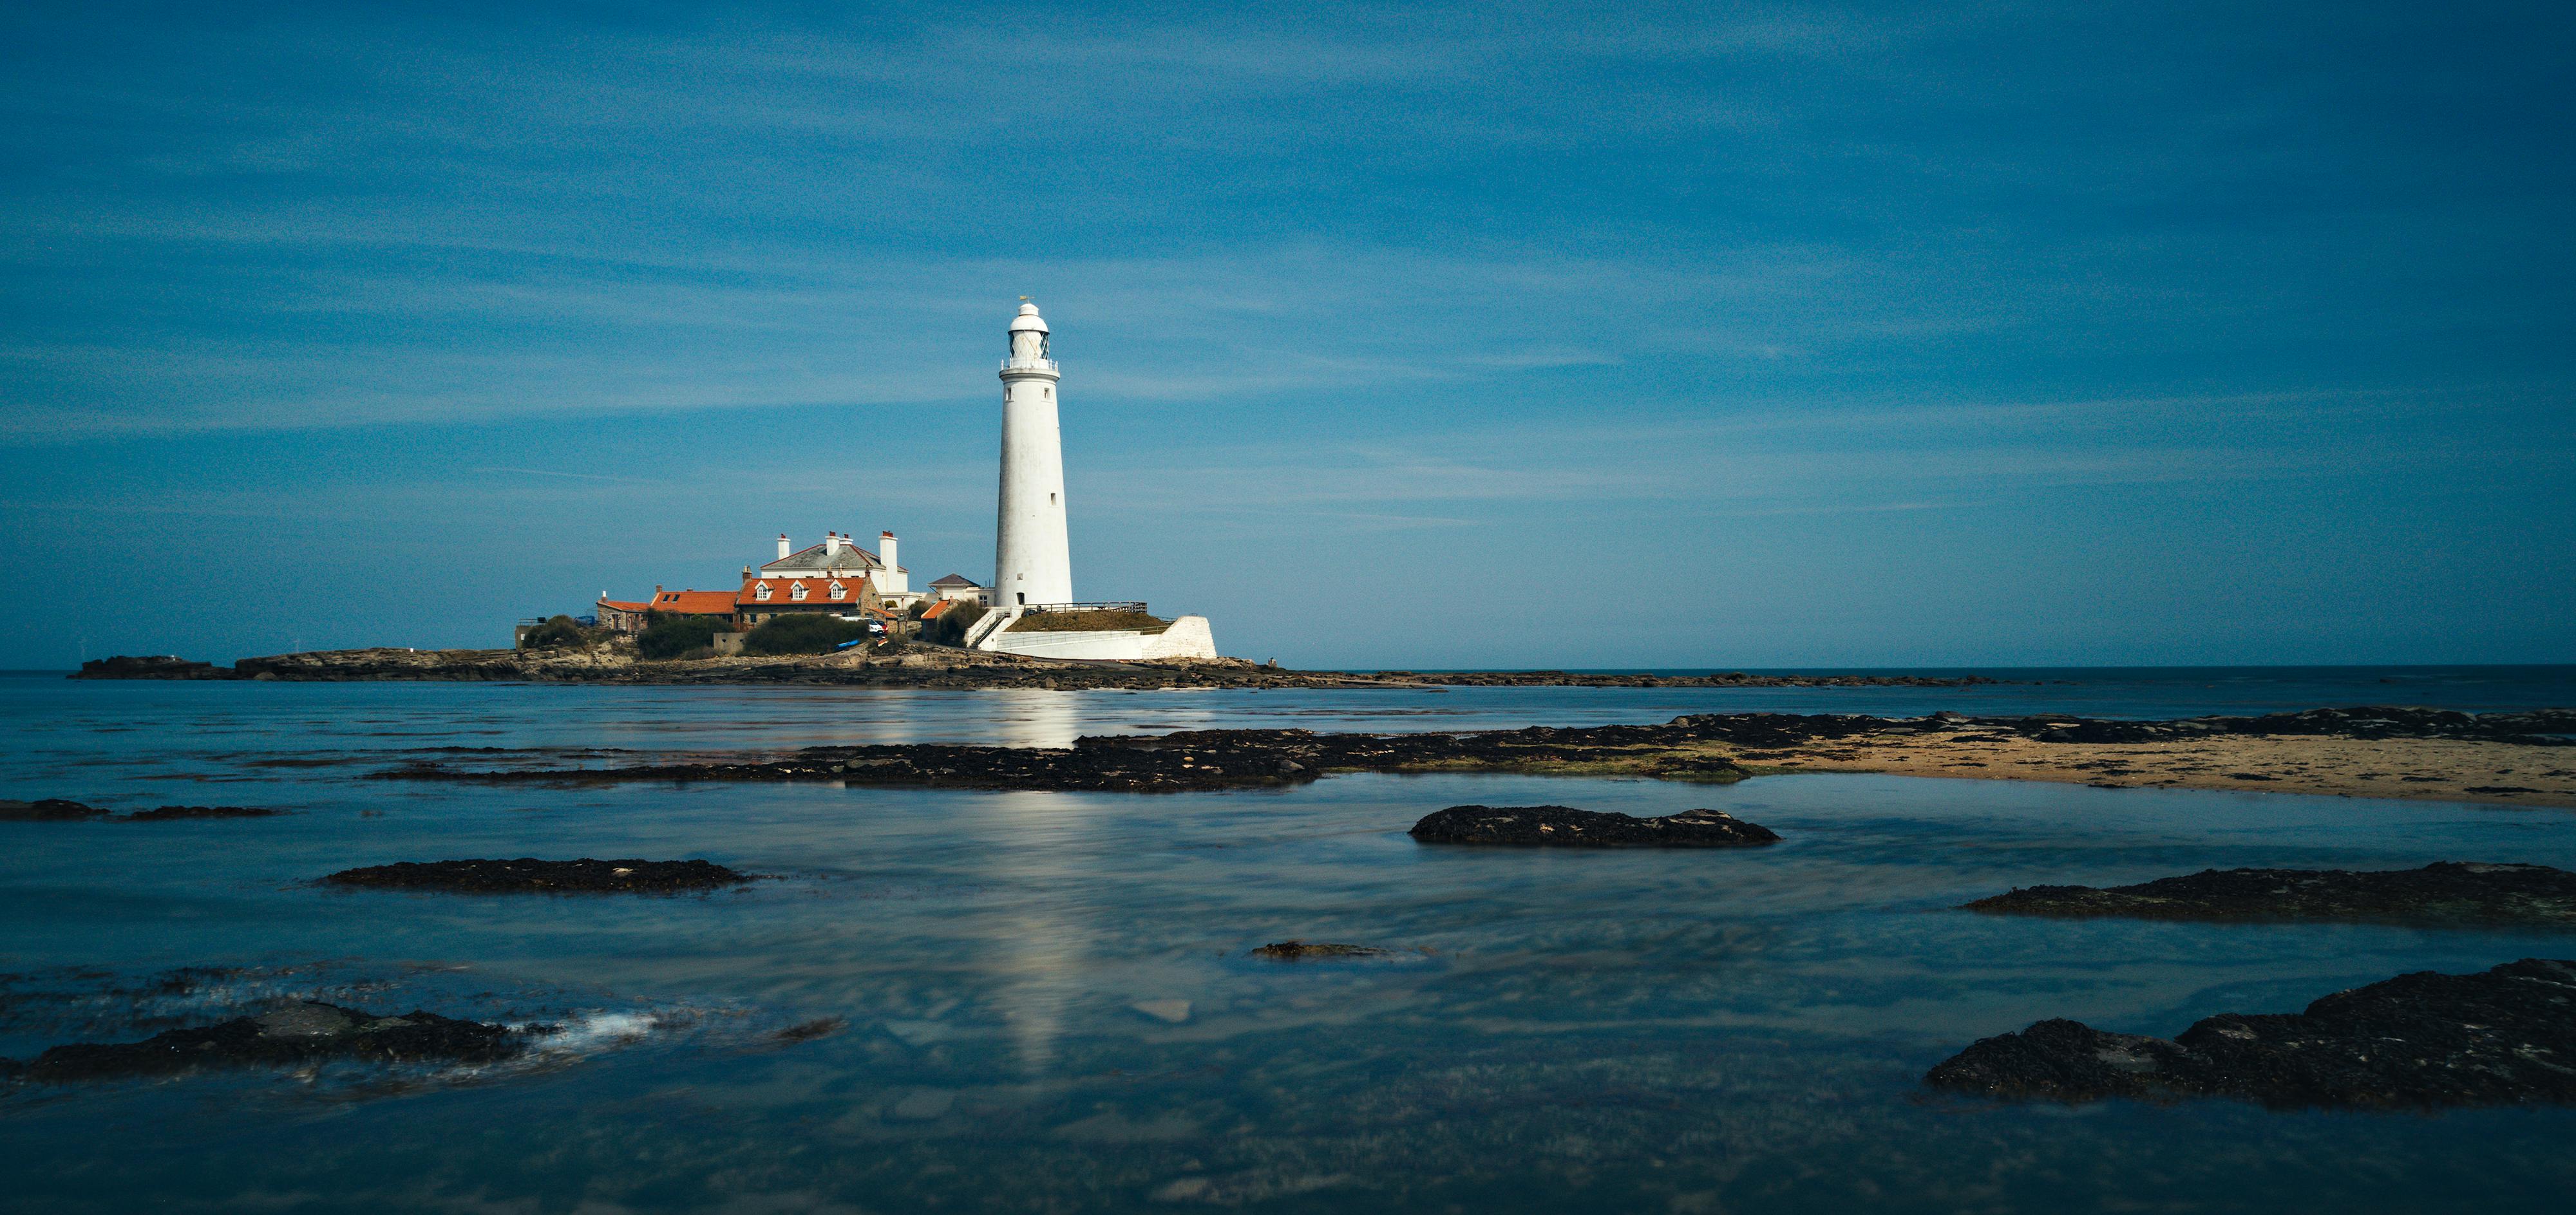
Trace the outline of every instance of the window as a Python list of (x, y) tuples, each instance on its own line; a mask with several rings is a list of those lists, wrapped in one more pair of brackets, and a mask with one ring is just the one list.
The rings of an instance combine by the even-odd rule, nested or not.
[(790, 599), (797, 601), (803, 601), (807, 596), (807, 587), (800, 582), (792, 585), (790, 592)]
[(1050, 492), (1050, 504), (1057, 504), (1058, 493)]
[(834, 600), (840, 600), (846, 598), (846, 591), (843, 583), (834, 580), (829, 587), (829, 597)]
[(753, 593), (756, 600), (766, 602), (771, 596), (771, 587), (767, 582), (761, 582)]

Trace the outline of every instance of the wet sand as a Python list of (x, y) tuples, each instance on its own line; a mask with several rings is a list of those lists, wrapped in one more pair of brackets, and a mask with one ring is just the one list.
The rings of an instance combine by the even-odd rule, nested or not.
[(2141, 743), (2058, 743), (1970, 728), (1941, 734), (1861, 736), (1784, 749), (1717, 748), (1755, 774), (1816, 771), (2077, 783), (2101, 787), (2159, 787), (2481, 802), (2519, 806), (2576, 808), (2576, 748), (2458, 739), (2235, 736)]

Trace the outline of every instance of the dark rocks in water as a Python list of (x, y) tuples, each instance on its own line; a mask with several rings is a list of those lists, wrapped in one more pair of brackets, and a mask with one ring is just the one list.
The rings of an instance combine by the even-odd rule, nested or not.
[(136, 811), (123, 817), (128, 821), (141, 820), (268, 817), (278, 815), (280, 811), (264, 807), (165, 805), (153, 809)]
[(1930, 1070), (1924, 1082), (1937, 1088), (1992, 1097), (2087, 1101), (2111, 1096), (2163, 1100), (2204, 1097), (2240, 1098), (2279, 1108), (2430, 1108), (2454, 1106), (2576, 1103), (2576, 960), (2523, 959), (2468, 976), (2418, 972), (2323, 997), (2298, 1014), (2223, 1014), (2202, 1020), (2172, 1040), (2100, 1031), (2068, 1019), (2040, 1021), (2023, 1031), (1981, 1040)]
[(50, 1048), (25, 1066), (26, 1079), (58, 1082), (169, 1074), (203, 1067), (306, 1064), (334, 1059), (388, 1063), (489, 1062), (519, 1054), (526, 1046), (520, 1034), (504, 1026), (450, 1018), (418, 1010), (395, 1017), (317, 1002), (307, 1002), (256, 1016), (246, 1016), (211, 1026), (169, 1030), (141, 1042), (61, 1045)]
[(117, 656), (83, 662), (79, 671), (69, 677), (76, 679), (128, 679), (227, 680), (241, 677), (233, 670), (204, 662), (187, 660), (171, 655), (154, 656)]
[(847, 1028), (848, 1021), (843, 1017), (826, 1017), (803, 1022), (777, 1030), (771, 1035), (772, 1039), (782, 1044), (794, 1045), (834, 1035)]
[(0, 821), (143, 821), (176, 819), (262, 817), (280, 814), (276, 810), (256, 807), (167, 805), (118, 816), (103, 808), (64, 799), (43, 799), (35, 801), (0, 800)]
[(1395, 951), (1378, 947), (1331, 943), (1314, 943), (1292, 940), (1272, 943), (1250, 950), (1250, 956), (1279, 961), (1294, 961), (1388, 957), (1395, 956)]
[(1411, 830), (1410, 835), (1423, 842), (1584, 847), (1625, 846), (1688, 847), (1734, 847), (1770, 844), (1781, 838), (1775, 832), (1711, 809), (1694, 809), (1670, 816), (1643, 818), (1620, 813), (1591, 812), (1562, 806), (1495, 807), (1454, 806), (1424, 817)]
[[(1308, 783), (1332, 771), (1606, 770), (1650, 756), (1639, 749), (1689, 739), (1664, 727), (1613, 726), (1572, 729), (1540, 727), (1511, 731), (1382, 735), (1313, 733), (1301, 730), (1215, 730), (1152, 736), (1084, 737), (1068, 749), (936, 744), (809, 748), (786, 758), (753, 762), (668, 764), (619, 768), (471, 771), (421, 764), (370, 774), (377, 779), (574, 782), (671, 780), (828, 781), (850, 785), (1144, 792), (1175, 792), (1288, 786)], [(1721, 756), (1689, 762), (1688, 779), (1722, 781), (1751, 775)]]
[(101, 819), (109, 816), (109, 811), (66, 799), (47, 798), (32, 801), (0, 800), (0, 821), (73, 821)]
[[(2062, 717), (1970, 718), (1950, 713), (1904, 719), (1838, 714), (1689, 714), (1660, 725), (1610, 725), (1451, 733), (1319, 734), (1301, 730), (1244, 729), (1080, 738), (1070, 749), (951, 744), (810, 747), (784, 756), (729, 762), (658, 763), (612, 768), (529, 768), (476, 771), (426, 761), (368, 774), (375, 779), (574, 782), (671, 781), (812, 781), (876, 787), (940, 787), (1029, 790), (1175, 792), (1296, 785), (1336, 772), (1490, 771), (1638, 775), (1677, 780), (1736, 781), (1752, 775), (1733, 752), (1844, 743), (1934, 743), (2028, 738), (2061, 742), (2140, 742), (2202, 739), (2227, 734), (2339, 735), (2359, 738), (2426, 737), (2559, 745), (2575, 742), (2576, 709), (2481, 715), (2406, 709), (2327, 709), (2257, 718), (2207, 718), (2168, 722), (2106, 722)], [(540, 762), (557, 758), (546, 752), (522, 752)]]
[(474, 893), (671, 893), (714, 889), (748, 883), (756, 878), (704, 860), (667, 861), (582, 859), (561, 861), (521, 858), (513, 860), (453, 860), (423, 863), (407, 862), (351, 869), (329, 875), (323, 881), (335, 885), (376, 889), (433, 890)]
[(2035, 886), (1967, 903), (1964, 909), (1995, 914), (2195, 920), (2333, 919), (2371, 921), (2493, 923), (2530, 922), (2576, 924), (2576, 874), (2544, 865), (2442, 862), (2414, 870), (2376, 871), (2269, 869), (2212, 870), (2120, 887)]

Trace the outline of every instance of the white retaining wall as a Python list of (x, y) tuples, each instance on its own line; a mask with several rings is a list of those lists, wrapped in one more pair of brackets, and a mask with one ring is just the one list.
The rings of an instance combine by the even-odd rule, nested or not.
[(1051, 658), (1124, 661), (1164, 658), (1216, 658), (1209, 621), (1203, 616), (1181, 616), (1162, 634), (1149, 634), (1133, 631), (1027, 632), (1006, 630), (992, 634), (983, 647), (996, 651)]

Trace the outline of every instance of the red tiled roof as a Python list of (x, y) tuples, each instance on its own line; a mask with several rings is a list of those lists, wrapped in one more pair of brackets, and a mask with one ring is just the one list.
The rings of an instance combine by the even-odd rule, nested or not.
[(648, 610), (649, 604), (641, 602), (615, 601), (602, 598), (596, 601), (597, 607), (633, 612), (642, 612)]
[(956, 606), (963, 601), (942, 599), (933, 603), (923, 612), (920, 618), (925, 621), (935, 619)]
[[(866, 579), (858, 574), (839, 579), (823, 577), (798, 579), (776, 578), (747, 580), (739, 591), (732, 596), (726, 611), (741, 607), (769, 607), (807, 605), (836, 606), (857, 606)], [(763, 586), (769, 587), (769, 598), (758, 598), (757, 590)], [(836, 597), (831, 589), (836, 581), (842, 586), (842, 593)], [(801, 600), (794, 592), (798, 586), (805, 590)]]
[(734, 596), (729, 592), (685, 590), (676, 592), (666, 591), (657, 593), (651, 603), (644, 605), (645, 610), (688, 615), (730, 615), (734, 610)]

